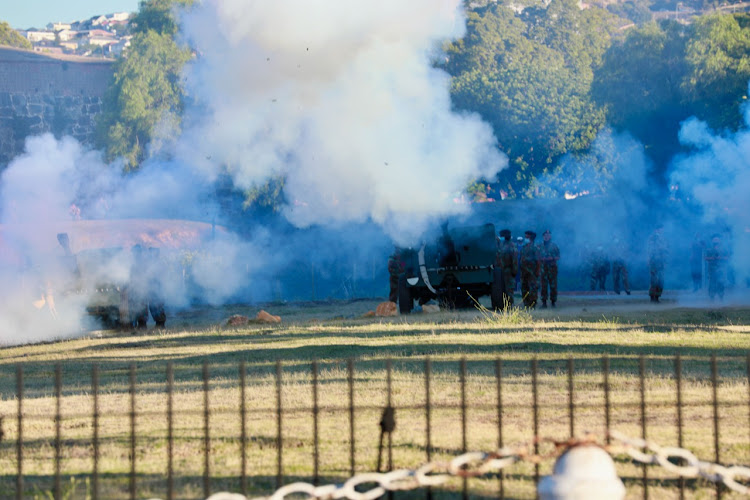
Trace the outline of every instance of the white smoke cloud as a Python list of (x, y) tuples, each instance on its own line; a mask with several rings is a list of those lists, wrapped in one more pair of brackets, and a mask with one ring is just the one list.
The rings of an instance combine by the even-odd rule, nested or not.
[(343, 0), (289, 0), (276, 2), (204, 1), (184, 18), (183, 32), (200, 54), (186, 75), (189, 92), (201, 104), (200, 115), (179, 143), (177, 156), (214, 176), (222, 166), (228, 166), (237, 187), (246, 188), (263, 183), (272, 176), (286, 176), (286, 217), (297, 226), (344, 221), (375, 220), (399, 243), (413, 242), (424, 229), (427, 222), (466, 209), (452, 202), (453, 194), (464, 189), (470, 181), (481, 177), (492, 178), (507, 162), (495, 149), (491, 128), (476, 116), (451, 112), (449, 76), (431, 65), (440, 42), (463, 35), (464, 23), (459, 0), (382, 1), (366, 3)]
[[(745, 127), (735, 133), (718, 133), (710, 129), (707, 124), (693, 117), (682, 124), (679, 137), (682, 144), (693, 152), (680, 156), (673, 161), (670, 172), (670, 182), (678, 191), (681, 197), (700, 208), (702, 226), (712, 233), (722, 233), (726, 229), (730, 229), (731, 241), (722, 242), (730, 247), (735, 257), (733, 263), (741, 281), (750, 277), (750, 262), (740, 257), (750, 253), (750, 199), (747, 194), (750, 190), (750, 107), (745, 106)], [(707, 241), (711, 234), (704, 234)]]
[[(204, 300), (218, 304), (242, 292), (267, 295), (281, 288), (272, 273), (292, 261), (307, 273), (310, 297), (328, 293), (321, 286), (335, 287), (326, 266), (347, 261), (346, 252), (366, 255), (373, 264), (388, 246), (380, 228), (399, 244), (413, 243), (429, 225), (468, 208), (452, 201), (473, 179), (493, 177), (508, 161), (496, 148), (491, 128), (475, 115), (452, 112), (449, 75), (432, 66), (443, 42), (463, 35), (464, 23), (460, 0), (426, 0), (362, 3), (339, 0), (293, 0), (258, 2), (207, 0), (196, 5), (183, 19), (183, 33), (199, 54), (185, 74), (190, 100), (183, 135), (176, 135), (172, 117), (164, 117), (149, 149), (151, 157), (137, 174), (124, 175), (120, 163), (105, 164), (100, 152), (90, 151), (70, 137), (57, 140), (49, 134), (27, 139), (26, 152), (10, 163), (0, 179), (0, 274), (20, 287), (5, 287), (0, 298), (0, 345), (74, 335), (88, 327), (84, 311), (90, 295), (64, 301), (59, 293), (69, 284), (63, 251), (55, 237), (71, 218), (106, 219), (141, 217), (213, 220), (219, 213), (211, 182), (227, 168), (239, 189), (251, 188), (275, 176), (285, 177), (286, 217), (295, 226), (327, 225), (333, 228), (329, 234), (318, 233), (313, 242), (300, 233), (282, 239), (272, 231), (256, 230), (250, 243), (230, 236), (192, 254), (192, 268), (183, 278), (204, 291)], [(126, 282), (134, 267), (126, 247), (124, 257), (115, 257), (106, 272), (113, 281)], [(58, 317), (29, 305), (49, 288), (58, 296)], [(171, 278), (160, 284), (174, 305), (188, 302), (182, 283)], [(375, 275), (375, 268), (365, 268), (352, 259), (347, 293), (354, 293), (359, 278)], [(180, 256), (165, 256), (171, 267), (180, 268)], [(323, 252), (327, 240), (333, 249)]]
[[(166, 222), (149, 229), (148, 222), (129, 224), (121, 218), (143, 217), (156, 218), (209, 219), (214, 206), (204, 203), (207, 185), (190, 172), (171, 163), (149, 162), (135, 175), (123, 175), (120, 163), (104, 164), (99, 152), (88, 150), (71, 137), (56, 140), (51, 134), (27, 138), (24, 153), (11, 162), (0, 177), (0, 279), (5, 284), (0, 290), (0, 345), (15, 344), (72, 336), (89, 330), (95, 325), (86, 308), (112, 298), (96, 290), (129, 284), (133, 273), (144, 274), (144, 267), (134, 263), (131, 247), (138, 243), (144, 246), (170, 244), (161, 251), (162, 264), (155, 276), (149, 277), (163, 293), (170, 307), (186, 305), (195, 289), (200, 289), (207, 301), (216, 302), (232, 296), (246, 281), (250, 268), (241, 264), (248, 255), (254, 255), (253, 263), (262, 264), (257, 247), (221, 230), (202, 248), (196, 249), (193, 234), (197, 226)], [(58, 241), (59, 233), (69, 234), (70, 248), (67, 252)], [(186, 259), (190, 261), (190, 283), (184, 279)], [(190, 249), (183, 246), (182, 240), (190, 242)], [(102, 225), (93, 219), (107, 219)]]
[(78, 333), (84, 315), (79, 298), (74, 298), (76, 306), (70, 309), (57, 309), (47, 294), (64, 279), (65, 271), (58, 259), (63, 253), (55, 237), (59, 222), (70, 219), (70, 208), (76, 194), (87, 182), (85, 174), (100, 164), (99, 154), (84, 150), (75, 139), (68, 138), (58, 141), (50, 135), (28, 138), (26, 145), (26, 153), (17, 158), (0, 175), (0, 213), (2, 254), (0, 260), (0, 277), (5, 285), (0, 290), (0, 344), (30, 342)]

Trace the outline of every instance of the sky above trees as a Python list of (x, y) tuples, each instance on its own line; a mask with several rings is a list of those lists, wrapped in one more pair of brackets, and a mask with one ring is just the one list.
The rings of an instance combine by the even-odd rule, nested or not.
[(138, 10), (139, 0), (29, 0), (25, 1), (11, 1), (3, 2), (2, 13), (2, 19), (7, 22), (15, 29), (42, 28), (51, 22), (69, 22), (86, 19), (98, 15), (116, 12), (134, 12)]

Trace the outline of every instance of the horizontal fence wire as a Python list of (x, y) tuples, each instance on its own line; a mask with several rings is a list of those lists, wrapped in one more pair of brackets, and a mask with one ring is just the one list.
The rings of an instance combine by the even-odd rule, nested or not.
[[(613, 429), (663, 445), (690, 448), (701, 460), (750, 466), (750, 353), (743, 357), (609, 357), (578, 359), (499, 359), (450, 361), (425, 359), (296, 363), (244, 361), (238, 364), (158, 364), (117, 366), (20, 364), (4, 378), (15, 383), (0, 385), (3, 439), (0, 443), (0, 497), (20, 499), (36, 495), (62, 498), (205, 498), (217, 491), (234, 491), (248, 496), (267, 495), (289, 482), (306, 481), (315, 485), (343, 480), (361, 472), (411, 467), (470, 451), (490, 451), (512, 444), (531, 443), (535, 453), (542, 454), (540, 436), (563, 441), (589, 430), (603, 445)], [(615, 464), (632, 498), (711, 496), (722, 499), (726, 488), (698, 479), (684, 479), (619, 456)], [(534, 498), (541, 476), (552, 473), (552, 459), (547, 463), (521, 464), (484, 479), (461, 478), (443, 489), (463, 499), (475, 494), (500, 498)], [(430, 500), (436, 487), (424, 489), (423, 495)]]

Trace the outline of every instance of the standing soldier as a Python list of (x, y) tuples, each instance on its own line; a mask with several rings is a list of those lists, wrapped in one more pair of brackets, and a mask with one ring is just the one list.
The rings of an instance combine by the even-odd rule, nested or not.
[(149, 312), (153, 318), (157, 328), (165, 328), (166, 316), (163, 299), (159, 290), (158, 273), (158, 264), (159, 250), (155, 248), (144, 249), (140, 244), (136, 244), (131, 249), (133, 260), (130, 273), (130, 279), (127, 289), (128, 307), (131, 317), (132, 326), (146, 330)]
[(701, 239), (700, 234), (697, 232), (691, 245), (690, 256), (691, 275), (693, 283), (693, 292), (699, 291), (702, 287), (702, 271), (704, 263), (704, 258), (705, 242)]
[(157, 328), (165, 328), (166, 316), (164, 297), (162, 290), (160, 278), (160, 252), (159, 248), (149, 247), (147, 251), (147, 261), (148, 289), (148, 308), (151, 315), (155, 322)]
[(537, 300), (538, 286), (541, 267), (541, 256), (539, 248), (535, 244), (536, 233), (530, 230), (525, 232), (525, 243), (521, 250), (520, 262), (521, 280), (521, 291), (524, 304), (527, 308), (535, 308)]
[(590, 290), (593, 291), (598, 288), (601, 292), (605, 290), (606, 278), (610, 271), (610, 263), (603, 246), (599, 245), (590, 256), (591, 273), (590, 278)]
[(612, 257), (613, 257), (612, 264), (613, 286), (615, 293), (619, 295), (621, 288), (620, 286), (621, 282), (624, 290), (627, 295), (630, 295), (630, 291), (627, 267), (625, 261), (625, 255), (626, 251), (624, 243), (617, 238), (615, 238), (613, 242)]
[(721, 246), (721, 240), (719, 234), (714, 234), (711, 241), (713, 245), (705, 250), (705, 256), (709, 297), (712, 301), (717, 294), (722, 301), (724, 295), (726, 279), (726, 271), (729, 255)]
[(389, 296), (389, 301), (396, 303), (398, 299), (398, 293), (399, 275), (405, 271), (405, 263), (402, 261), (399, 248), (395, 246), (394, 253), (389, 258), (388, 265), (390, 289)]
[[(517, 266), (520, 271), (520, 265), (521, 251), (524, 245), (524, 237), (518, 236), (515, 243), (516, 247), (517, 262)], [(518, 290), (520, 291), (521, 274), (519, 271), (516, 275), (514, 291)]]
[(663, 225), (659, 224), (649, 238), (647, 247), (648, 249), (648, 259), (650, 275), (650, 282), (649, 295), (652, 302), (659, 302), (659, 298), (663, 292), (664, 282), (664, 269), (667, 256), (667, 249), (666, 242), (663, 235)]
[(552, 307), (556, 307), (557, 291), (558, 263), (560, 256), (559, 247), (551, 241), (551, 233), (548, 229), (543, 234), (543, 243), (539, 247), (541, 258), (541, 288), (542, 308), (547, 308), (548, 291)]
[(503, 229), (499, 233), (502, 239), (498, 242), (498, 252), (496, 260), (496, 266), (502, 270), (504, 283), (504, 290), (502, 307), (512, 307), (514, 303), (515, 280), (518, 273), (518, 253), (516, 245), (512, 240), (511, 235), (511, 231), (507, 229)]

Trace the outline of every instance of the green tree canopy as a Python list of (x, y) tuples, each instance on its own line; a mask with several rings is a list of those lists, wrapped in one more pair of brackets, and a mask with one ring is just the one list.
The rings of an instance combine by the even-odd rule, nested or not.
[(141, 12), (135, 16), (135, 22), (139, 22), (127, 54), (116, 61), (113, 81), (104, 99), (104, 109), (98, 123), (98, 139), (110, 160), (119, 157), (125, 159), (127, 170), (137, 169), (146, 155), (146, 148), (153, 136), (156, 126), (167, 117), (172, 117), (174, 123), (178, 123), (183, 107), (184, 95), (180, 76), (184, 65), (192, 56), (189, 49), (178, 46), (174, 39), (175, 30), (169, 26), (175, 26), (171, 6), (178, 4), (186, 5), (192, 2), (185, 0), (148, 0), (141, 2)]
[(658, 172), (663, 171), (681, 147), (678, 141), (678, 133), (681, 122), (694, 115), (716, 129), (735, 129), (743, 123), (739, 107), (746, 100), (748, 81), (750, 77), (750, 18), (746, 15), (719, 14), (696, 18), (690, 26), (671, 21), (652, 23), (629, 30), (623, 39), (613, 43), (605, 55), (601, 66), (596, 72), (592, 90), (597, 102), (607, 108), (607, 119), (616, 129), (627, 131), (643, 143)]
[(739, 107), (747, 98), (748, 81), (750, 80), (750, 30), (745, 13), (739, 16), (715, 14), (698, 18), (693, 25), (693, 34), (687, 43), (685, 59), (689, 69), (681, 87), (685, 93), (685, 100), (689, 102), (695, 115), (706, 121), (713, 127), (719, 129), (728, 128), (735, 129), (743, 123)]
[(681, 84), (688, 70), (685, 60), (685, 44), (690, 28), (673, 21), (658, 23), (649, 23), (639, 28), (629, 29), (624, 39), (616, 41), (606, 53), (602, 64), (597, 71), (591, 88), (596, 101), (607, 108), (607, 122), (620, 131), (627, 131), (643, 143), (651, 158), (659, 165), (665, 165), (679, 147), (678, 134), (679, 124), (689, 113), (683, 99)]
[(588, 147), (604, 124), (604, 111), (591, 98), (590, 89), (593, 78), (593, 70), (610, 44), (610, 35), (615, 26), (613, 16), (601, 9), (581, 10), (573, 0), (553, 0), (546, 8), (534, 7), (517, 14), (508, 4), (496, 3), (469, 13), (467, 36), (447, 47), (448, 61), (444, 67), (453, 76), (452, 93), (454, 105), (459, 109), (477, 112), (492, 125), (500, 146), (511, 158), (511, 168), (501, 174), (501, 183), (520, 195), (531, 183), (532, 179), (553, 166), (556, 159), (569, 152), (581, 151)]
[(145, 33), (151, 31), (172, 36), (176, 34), (178, 30), (178, 25), (173, 14), (175, 8), (180, 7), (188, 7), (193, 4), (193, 0), (141, 0), (138, 12), (131, 21), (134, 33)]
[(32, 45), (27, 39), (22, 36), (6, 22), (0, 21), (0, 45), (28, 49), (32, 49)]

